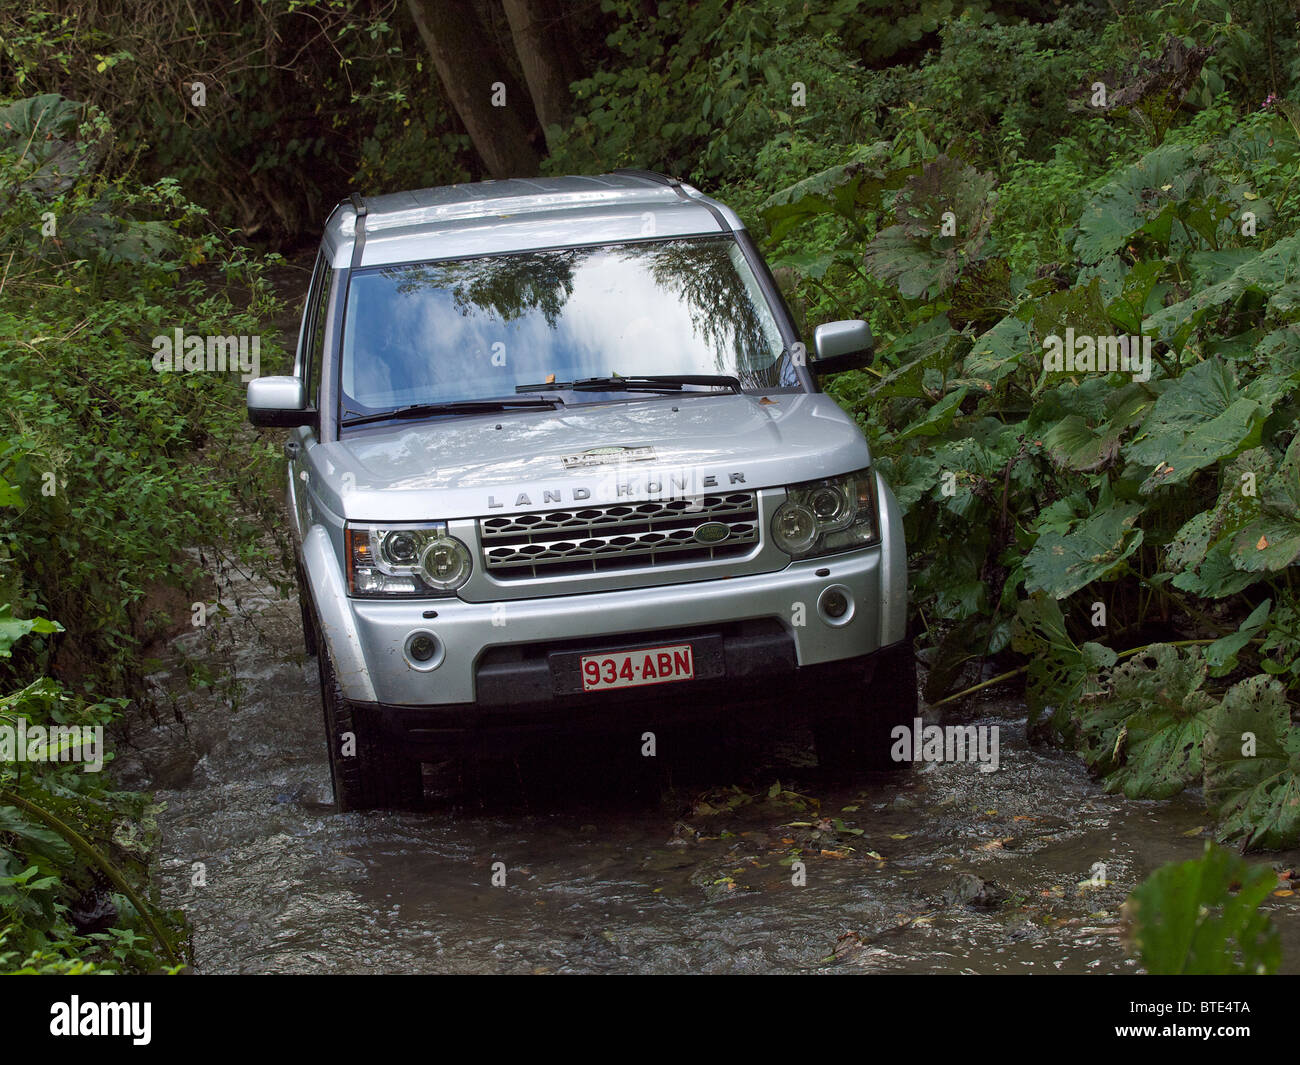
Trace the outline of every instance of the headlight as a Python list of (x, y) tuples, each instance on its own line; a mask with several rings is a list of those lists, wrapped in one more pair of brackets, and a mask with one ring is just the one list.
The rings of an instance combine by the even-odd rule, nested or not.
[(797, 558), (804, 558), (848, 550), (874, 542), (878, 539), (874, 500), (874, 474), (868, 469), (856, 473), (787, 487), (787, 500), (777, 509), (772, 521), (772, 534), (778, 548)]
[(440, 522), (420, 525), (348, 525), (345, 529), (345, 544), (348, 563), (349, 594), (367, 598), (421, 598), (452, 595), (469, 578), (472, 567), (470, 551), (461, 541), (447, 535), (446, 524)]

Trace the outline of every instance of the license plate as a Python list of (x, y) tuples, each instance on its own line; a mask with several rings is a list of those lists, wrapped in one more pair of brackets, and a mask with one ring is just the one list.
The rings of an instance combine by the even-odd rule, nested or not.
[(693, 650), (690, 644), (659, 647), (625, 652), (612, 652), (580, 656), (580, 669), (584, 691), (600, 691), (693, 679), (695, 675)]

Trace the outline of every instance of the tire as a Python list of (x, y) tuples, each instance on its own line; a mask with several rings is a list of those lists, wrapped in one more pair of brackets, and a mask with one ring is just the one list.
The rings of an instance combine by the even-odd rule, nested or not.
[(895, 762), (889, 754), (894, 743), (890, 732), (898, 725), (911, 725), (918, 712), (917, 671), (910, 640), (886, 652), (877, 660), (863, 692), (868, 705), (852, 717), (840, 713), (826, 715), (814, 723), (814, 737), (819, 764), (828, 769), (847, 771), (898, 771), (906, 768), (907, 762)]
[(304, 647), (306, 656), (310, 658), (318, 655), (318, 644), (314, 619), (314, 607), (311, 601), (310, 592), (300, 562), (296, 566), (296, 577), (302, 624)]
[[(418, 807), (423, 799), (421, 762), (403, 755), (397, 743), (383, 733), (373, 711), (347, 701), (340, 686), (328, 648), (313, 623), (312, 629), (318, 649), (318, 661), (326, 736), (335, 804), (339, 812), (377, 808), (408, 809)], [(345, 754), (344, 747), (350, 732), (355, 753)]]

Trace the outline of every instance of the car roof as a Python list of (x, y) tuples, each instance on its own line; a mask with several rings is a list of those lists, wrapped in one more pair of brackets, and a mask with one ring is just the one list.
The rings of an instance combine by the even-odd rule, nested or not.
[(364, 231), (359, 266), (370, 266), (662, 237), (724, 233), (745, 228), (735, 213), (691, 186), (652, 172), (623, 170), (601, 175), (512, 179), (460, 184), (363, 198), (358, 195), (338, 205), (328, 219), (321, 245), (334, 268), (350, 267), (356, 242), (358, 209), (363, 213)]

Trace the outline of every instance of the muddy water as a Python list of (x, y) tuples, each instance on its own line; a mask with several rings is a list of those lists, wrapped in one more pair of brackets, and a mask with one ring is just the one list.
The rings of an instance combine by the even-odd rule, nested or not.
[[(302, 657), (297, 605), (229, 569), (217, 578), (229, 614), (176, 641), (177, 662), (152, 678), (163, 709), (154, 725), (136, 730), (122, 765), (141, 783), (152, 783), (162, 804), (160, 886), (166, 904), (185, 909), (195, 929), (194, 958), (201, 972), (1115, 972), (1135, 969), (1121, 947), (1119, 908), (1131, 888), (1158, 864), (1199, 854), (1207, 819), (1193, 799), (1136, 803), (1105, 795), (1071, 754), (1026, 746), (1022, 710), (1013, 702), (989, 701), (961, 720), (1000, 728), (1000, 770), (983, 774), (970, 764), (932, 764), (856, 783), (834, 782), (816, 768), (808, 736), (772, 727), (661, 734), (657, 758), (647, 759), (624, 741), (591, 739), (426, 770), (430, 807), (418, 813), (333, 813), (314, 661)], [(1269, 904), (1283, 934), (1287, 971), (1300, 969), (1300, 909), (1280, 897)], [(185, 681), (184, 658), (236, 673), (235, 684), (193, 691)], [(807, 883), (795, 887), (793, 859), (803, 863)], [(1297, 864), (1294, 853), (1270, 857), (1284, 868)], [(1106, 886), (1092, 885), (1103, 862)]]

